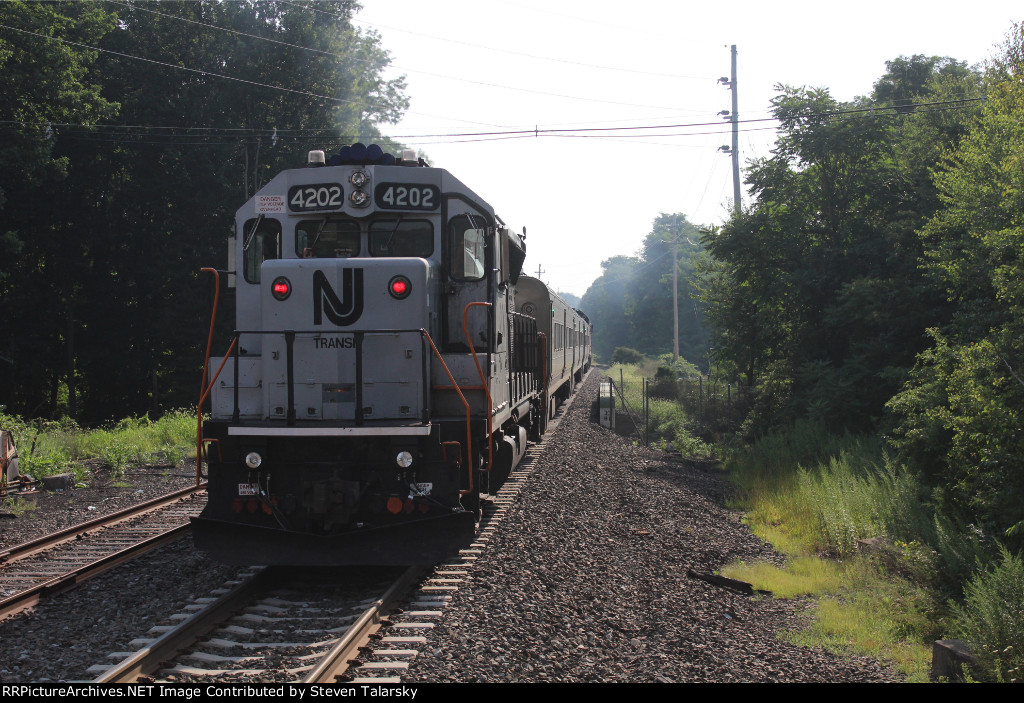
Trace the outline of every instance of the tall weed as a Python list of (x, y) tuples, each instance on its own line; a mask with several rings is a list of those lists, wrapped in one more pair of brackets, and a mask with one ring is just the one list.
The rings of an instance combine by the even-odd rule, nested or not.
[(1024, 680), (1024, 563), (1020, 555), (1013, 555), (1004, 546), (1000, 551), (1000, 561), (993, 569), (980, 571), (967, 583), (964, 604), (950, 604), (954, 615), (952, 631), (973, 646), (983, 675), (987, 679), (1003, 682)]
[[(667, 399), (652, 397), (648, 399), (649, 421), (648, 434), (650, 443), (655, 446), (667, 446), (668, 441), (672, 443), (675, 449), (689, 455), (712, 455), (712, 448), (694, 435), (691, 431), (691, 419), (680, 403)], [(640, 422), (640, 431), (642, 431), (644, 403), (643, 394), (643, 382), (658, 371), (657, 363), (646, 363), (638, 365), (616, 364), (609, 371), (609, 375), (615, 385), (625, 397), (627, 408)]]
[(85, 482), (89, 475), (84, 463), (88, 459), (101, 459), (110, 466), (116, 478), (121, 478), (127, 469), (134, 466), (168, 463), (175, 466), (186, 457), (195, 456), (196, 418), (191, 410), (176, 410), (155, 421), (146, 416), (124, 419), (108, 427), (90, 430), (81, 428), (73, 421), (66, 418), (59, 421), (39, 420), (27, 421), (14, 416), (0, 414), (0, 427), (13, 431), (19, 454), (21, 472), (37, 477), (73, 471), (79, 484)]
[(891, 540), (913, 540), (921, 533), (920, 527), (928, 522), (919, 498), (920, 490), (917, 480), (888, 461), (873, 465), (864, 454), (852, 454), (844, 451), (811, 469), (799, 468), (794, 500), (811, 506), (816, 520), (816, 548), (845, 557), (855, 552), (858, 540), (875, 537), (885, 537)]

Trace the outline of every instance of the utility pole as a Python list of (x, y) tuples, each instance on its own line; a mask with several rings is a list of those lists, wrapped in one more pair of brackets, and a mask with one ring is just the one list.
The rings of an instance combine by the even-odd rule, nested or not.
[(732, 112), (722, 110), (719, 115), (728, 115), (732, 126), (732, 140), (731, 147), (723, 145), (719, 150), (731, 155), (733, 175), (734, 207), (734, 213), (739, 214), (742, 208), (739, 168), (738, 133), (738, 102), (737, 79), (737, 45), (731, 45), (731, 78), (722, 77), (718, 81), (732, 91)]
[(678, 256), (679, 232), (677, 228), (677, 217), (673, 215), (673, 222), (672, 226), (673, 236), (673, 292), (674, 340), (674, 363), (678, 365), (679, 357), (679, 331), (678, 308), (678, 263), (677, 265)]
[(732, 94), (732, 112), (731, 116), (732, 128), (732, 146), (731, 151), (733, 172), (734, 200), (734, 212), (738, 215), (741, 211), (741, 201), (739, 167), (738, 136), (738, 102), (737, 79), (737, 45), (731, 45), (731, 74), (730, 87)]
[(538, 267), (537, 276), (538, 280), (541, 280), (542, 275), (543, 271), (541, 266), (539, 263)]

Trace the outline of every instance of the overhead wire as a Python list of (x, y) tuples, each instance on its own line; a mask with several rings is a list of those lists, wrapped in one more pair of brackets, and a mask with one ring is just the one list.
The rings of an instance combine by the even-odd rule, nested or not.
[[(391, 64), (391, 68), (403, 71), (480, 86), (557, 98), (628, 107), (639, 107), (651, 109), (679, 111), (677, 107), (633, 103), (570, 95), (469, 79), (461, 77)], [(275, 44), (287, 47), (365, 64), (371, 64), (374, 62), (349, 55), (317, 49), (219, 26), (138, 6), (133, 6), (119, 0), (107, 0), (109, 2), (161, 16), (166, 18)], [(409, 114), (423, 114), (411, 112)]]
[[(321, 99), (336, 103), (350, 104), (366, 109), (376, 109), (384, 107), (365, 101), (345, 99), (287, 87), (268, 84), (219, 73), (204, 69), (198, 69), (169, 63), (103, 48), (58, 37), (54, 37), (0, 23), (0, 27), (14, 31), (61, 43), (76, 46), (90, 50), (157, 65), (177, 70), (198, 74), (204, 77), (213, 77), (269, 89)], [(505, 126), (488, 123), (406, 110), (406, 114), (413, 114), (451, 121), (488, 126)]]
[(345, 103), (362, 106), (371, 106), (364, 101), (349, 100), (281, 86), (277, 86), (218, 73), (212, 71), (177, 65), (94, 46), (87, 44), (57, 37), (53, 37), (0, 23), (0, 28), (3, 28), (45, 39), (104, 53), (174, 69), (202, 75), (215, 77), (247, 84), (326, 100), (338, 103)]
[[(375, 28), (380, 28), (439, 41), (525, 58), (597, 69), (605, 71), (617, 71), (627, 73), (660, 77), (694, 80), (716, 80), (718, 76), (698, 76), (648, 71), (596, 64), (536, 55), (502, 48), (484, 44), (480, 44), (442, 37), (353, 18), (346, 18), (351, 22)], [(318, 8), (313, 5), (296, 3), (289, 0), (274, 0), (280, 3), (311, 10), (318, 13), (340, 17), (345, 16)]]
[[(60, 136), (71, 136), (76, 128), (92, 134), (106, 132), (126, 136), (158, 136), (153, 130), (182, 131), (184, 135), (166, 134), (168, 140), (194, 138), (205, 135), (208, 139), (219, 138), (222, 143), (233, 134), (233, 142), (242, 138), (271, 138), (274, 132), (278, 133), (278, 138), (297, 143), (317, 138), (362, 140), (383, 136), (421, 146), (548, 137), (602, 139), (608, 141), (631, 141), (644, 144), (643, 139), (660, 138), (680, 138), (719, 134), (725, 135), (731, 131), (732, 122), (681, 123), (674, 125), (637, 125), (626, 127), (583, 127), (577, 128), (505, 130), (501, 131), (384, 135), (337, 135), (332, 128), (296, 130), (261, 128), (179, 127), (137, 125), (131, 126), (73, 123), (30, 123), (0, 120), (0, 129), (24, 128), (60, 128)], [(828, 113), (806, 114), (793, 119), (815, 119), (848, 115), (858, 115), (876, 118), (900, 116), (900, 106), (880, 106), (872, 108), (854, 108)], [(978, 102), (984, 98), (967, 98), (959, 100), (950, 100), (922, 103), (917, 106), (933, 105), (935, 112), (962, 107), (967, 103)], [(776, 130), (777, 126), (739, 127), (738, 132), (746, 134)], [(736, 125), (748, 125), (769, 122), (779, 122), (777, 118), (760, 118), (751, 120), (738, 120)], [(689, 128), (715, 126), (715, 130), (693, 131)], [(689, 130), (667, 133), (651, 133), (647, 130)], [(682, 144), (664, 144), (668, 146), (682, 146)]]
[[(543, 137), (624, 139), (637, 140), (648, 138), (689, 137), (713, 134), (725, 134), (731, 131), (732, 122), (694, 122), (686, 123), (613, 127), (541, 128), (528, 129), (393, 135), (390, 139), (415, 141), (419, 144), (474, 142)], [(297, 139), (302, 137), (313, 138), (331, 134), (334, 130), (330, 128), (291, 130), (268, 128), (236, 128), (153, 126), (139, 125), (129, 126), (77, 123), (30, 123), (7, 120), (0, 121), (0, 125), (38, 128), (55, 127), (116, 131), (129, 129), (148, 130), (178, 130), (186, 132), (209, 132), (214, 137), (218, 132), (239, 133), (254, 137), (271, 137), (275, 130), (282, 139), (290, 135)], [(905, 108), (897, 106), (879, 106), (868, 108), (855, 108), (819, 113), (809, 113), (786, 119), (804, 120), (855, 115), (874, 117), (889, 117), (900, 116)], [(915, 107), (933, 107), (935, 111), (958, 109), (970, 103), (980, 102), (983, 98), (960, 99), (916, 104)], [(738, 120), (736, 125), (750, 125), (780, 121), (779, 117)], [(776, 126), (739, 127), (738, 132), (747, 133), (775, 130)], [(653, 133), (649, 130), (689, 130), (667, 133)], [(714, 130), (696, 131), (691, 129), (713, 125)], [(356, 139), (366, 138), (371, 135), (349, 135)], [(423, 141), (431, 139), (444, 141)]]

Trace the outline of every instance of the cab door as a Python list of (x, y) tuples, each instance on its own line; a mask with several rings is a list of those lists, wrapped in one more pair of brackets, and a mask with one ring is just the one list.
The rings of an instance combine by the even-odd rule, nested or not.
[[(494, 229), (487, 218), (462, 201), (450, 200), (448, 210), (449, 214), (445, 235), (445, 258), (447, 274), (445, 302), (445, 350), (451, 352), (470, 352), (463, 326), (463, 316), (467, 305), (474, 302), (493, 302), (491, 295), (493, 248)], [(492, 309), (484, 306), (474, 306), (469, 309), (466, 321), (469, 341), (477, 352), (489, 352), (492, 347), (492, 321), (494, 317)]]

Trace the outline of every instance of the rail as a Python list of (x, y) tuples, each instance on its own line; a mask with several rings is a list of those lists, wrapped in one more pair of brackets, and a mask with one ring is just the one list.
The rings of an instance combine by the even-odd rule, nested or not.
[(509, 355), (510, 359), (509, 370), (510, 395), (516, 405), (524, 399), (539, 392), (538, 374), (542, 371), (543, 362), (540, 358), (540, 341), (538, 335), (537, 322), (534, 317), (515, 312), (508, 313), (509, 327), (512, 331)]
[[(4, 590), (11, 594), (0, 598), (0, 619), (35, 605), (43, 598), (68, 589), (87, 579), (154, 549), (179, 536), (190, 528), (187, 517), (198, 513), (184, 500), (195, 496), (205, 489), (204, 485), (187, 488), (10, 548), (0, 552), (0, 562), (4, 568)], [(122, 534), (112, 527), (138, 518), (145, 515), (155, 519), (132, 524), (134, 533), (147, 535), (125, 546)], [(169, 522), (161, 521), (160, 516), (168, 515), (172, 518)]]

